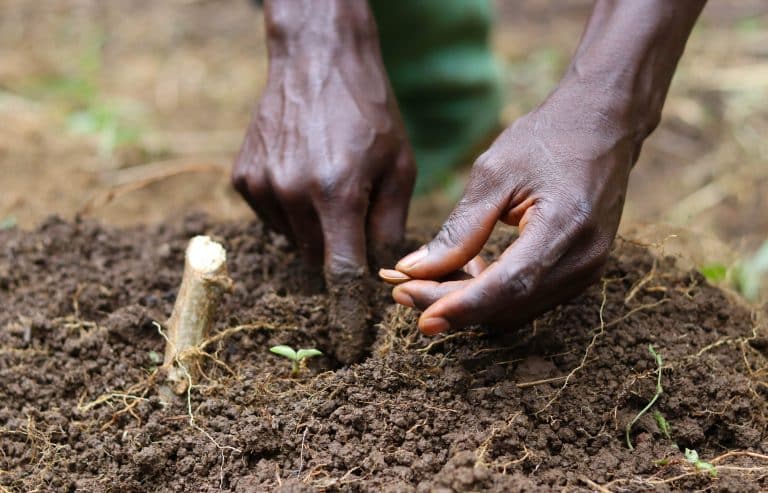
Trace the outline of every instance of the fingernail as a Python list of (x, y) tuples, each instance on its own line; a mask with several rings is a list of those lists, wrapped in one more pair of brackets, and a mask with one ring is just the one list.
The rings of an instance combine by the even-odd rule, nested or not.
[(408, 255), (399, 261), (396, 266), (396, 270), (406, 271), (410, 270), (416, 266), (421, 260), (427, 256), (429, 252), (427, 248), (422, 248)]
[(401, 289), (396, 288), (392, 292), (392, 296), (395, 302), (401, 305), (403, 305), (411, 308), (415, 308), (415, 304), (412, 297), (406, 293)]
[(450, 325), (446, 319), (437, 317), (438, 318), (428, 318), (419, 322), (419, 327), (422, 332), (426, 335), (433, 335), (444, 332), (450, 329)]
[(383, 268), (379, 270), (378, 274), (382, 280), (390, 284), (395, 285), (401, 284), (410, 280), (411, 280), (411, 277), (399, 271), (392, 269), (383, 269)]

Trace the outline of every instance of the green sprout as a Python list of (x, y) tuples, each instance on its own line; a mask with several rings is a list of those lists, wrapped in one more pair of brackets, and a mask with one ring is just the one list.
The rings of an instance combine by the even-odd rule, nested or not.
[(305, 359), (322, 355), (323, 353), (316, 349), (300, 349), (296, 351), (288, 345), (278, 345), (270, 348), (271, 352), (289, 359), (292, 363), (291, 377), (297, 377), (306, 364)]
[(660, 354), (655, 351), (652, 345), (648, 344), (649, 351), (656, 361), (657, 367), (657, 378), (656, 393), (650, 401), (634, 418), (626, 427), (626, 441), (629, 449), (634, 450), (631, 439), (631, 432), (632, 428), (637, 421), (652, 407), (663, 392), (663, 388), (661, 382), (663, 361)]
[(151, 364), (148, 369), (151, 374), (156, 371), (158, 367), (163, 362), (163, 356), (157, 352), (151, 349), (147, 354)]
[(667, 439), (671, 439), (670, 432), (670, 426), (668, 422), (662, 414), (658, 410), (654, 410), (653, 416), (660, 430), (664, 435)]
[(705, 471), (709, 473), (712, 478), (716, 478), (718, 473), (716, 468), (713, 464), (700, 460), (699, 455), (697, 451), (686, 448), (684, 453), (686, 460), (695, 466), (697, 470)]

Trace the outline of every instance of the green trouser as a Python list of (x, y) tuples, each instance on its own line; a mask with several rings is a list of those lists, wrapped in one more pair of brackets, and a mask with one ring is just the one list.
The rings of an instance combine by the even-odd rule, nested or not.
[(413, 146), (419, 172), (416, 190), (421, 192), (444, 182), (454, 168), (471, 157), (471, 153), (498, 127), (500, 106), (500, 70), (489, 46), (489, 36), (493, 11), (490, 0), (369, 0), (378, 24), (383, 58)]

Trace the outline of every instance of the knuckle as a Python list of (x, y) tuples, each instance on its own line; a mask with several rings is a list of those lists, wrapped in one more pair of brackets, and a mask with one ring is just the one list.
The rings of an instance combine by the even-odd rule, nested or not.
[(610, 241), (606, 241), (600, 240), (592, 245), (583, 257), (577, 262), (574, 274), (578, 277), (582, 278), (586, 280), (586, 285), (590, 285), (599, 280), (602, 276), (608, 263), (610, 256)]
[(456, 247), (462, 245), (463, 232), (464, 228), (463, 225), (464, 219), (459, 216), (454, 212), (448, 220), (443, 225), (433, 241), (440, 246), (450, 248)]
[(307, 185), (303, 178), (299, 175), (292, 173), (278, 173), (273, 176), (274, 187), (276, 194), (284, 201), (290, 204), (294, 204), (303, 200), (307, 193)]
[(489, 158), (476, 161), (471, 172), (469, 183), (466, 188), (466, 196), (478, 201), (489, 198), (489, 196), (506, 195), (512, 183), (509, 174), (505, 172), (509, 167), (495, 159)]
[(328, 252), (324, 267), (326, 278), (331, 280), (336, 284), (343, 284), (352, 280), (364, 277), (368, 272), (366, 264), (360, 261), (359, 256), (354, 252), (336, 249)]
[(486, 176), (495, 174), (498, 167), (498, 163), (487, 151), (477, 159), (473, 167), (473, 174), (481, 176)]
[(477, 318), (479, 322), (488, 315), (496, 311), (496, 300), (500, 298), (498, 291), (488, 286), (480, 286), (467, 296), (464, 301), (461, 312), (467, 316)]
[(595, 232), (596, 226), (594, 220), (594, 206), (590, 200), (585, 198), (581, 198), (573, 202), (569, 208), (569, 220), (575, 233), (580, 234), (591, 234)]
[(482, 155), (478, 158), (473, 166), (471, 174), (472, 180), (487, 182), (491, 180), (495, 180), (498, 174), (498, 168), (499, 170), (498, 162), (486, 153)]
[(238, 162), (233, 169), (230, 177), (231, 183), (234, 189), (238, 191), (241, 194), (246, 194), (248, 190), (248, 181), (247, 174), (242, 166)]
[(258, 196), (266, 191), (267, 185), (263, 179), (261, 174), (255, 164), (248, 164), (240, 162), (234, 166), (231, 176), (231, 182), (234, 188), (243, 196)]
[(368, 195), (369, 191), (365, 185), (359, 182), (342, 180), (337, 176), (332, 177), (314, 179), (311, 186), (313, 196), (321, 203), (332, 205), (337, 207), (350, 208), (356, 210), (367, 205)]
[(505, 284), (506, 288), (506, 294), (508, 298), (527, 299), (531, 297), (534, 293), (537, 282), (536, 277), (533, 273), (527, 272), (521, 272), (516, 275)]
[(542, 267), (539, 265), (529, 265), (529, 266), (504, 272), (500, 275), (499, 290), (503, 302), (511, 300), (524, 301), (535, 295), (539, 285), (542, 273)]

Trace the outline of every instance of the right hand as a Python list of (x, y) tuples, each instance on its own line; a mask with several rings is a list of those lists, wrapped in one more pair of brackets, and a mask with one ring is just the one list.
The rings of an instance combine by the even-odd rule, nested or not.
[(415, 165), (402, 121), (382, 63), (375, 35), (369, 39), (362, 36), (334, 40), (332, 34), (310, 36), (311, 42), (304, 43), (299, 35), (291, 36), (272, 27), (269, 78), (260, 102), (254, 114), (233, 170), (233, 184), (266, 225), (288, 237), (312, 264), (324, 263), (326, 279), (343, 279), (350, 274), (360, 276), (368, 271), (367, 245), (375, 245), (383, 250), (402, 241), (410, 198), (415, 178)]

